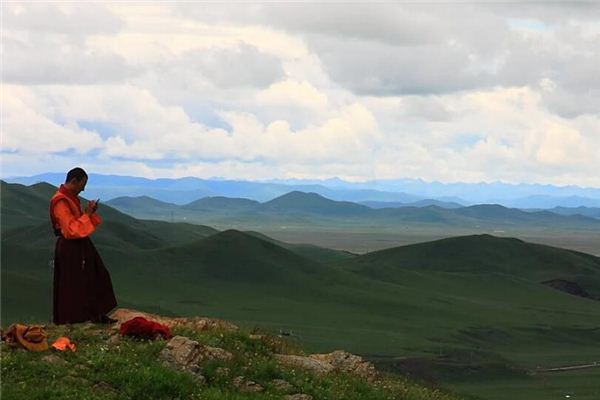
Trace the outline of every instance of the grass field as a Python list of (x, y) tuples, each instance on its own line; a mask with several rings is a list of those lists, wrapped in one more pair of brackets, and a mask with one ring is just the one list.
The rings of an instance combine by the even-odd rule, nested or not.
[(522, 400), (540, 399), (557, 400), (573, 399), (582, 400), (596, 400), (600, 398), (600, 368), (555, 373), (539, 374), (532, 376), (513, 378), (497, 378), (491, 377), (483, 381), (467, 380), (447, 383), (446, 387), (462, 393), (468, 393), (483, 399), (496, 400), (503, 400), (507, 399)]

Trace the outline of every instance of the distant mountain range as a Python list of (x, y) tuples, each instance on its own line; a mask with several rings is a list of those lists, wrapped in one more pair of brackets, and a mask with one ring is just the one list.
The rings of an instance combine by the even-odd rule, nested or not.
[(436, 206), (441, 208), (445, 208), (452, 209), (464, 207), (464, 205), (459, 203), (428, 199), (405, 203), (401, 202), (393, 202), (371, 201), (364, 201), (359, 203), (367, 206), (371, 208), (389, 208), (412, 207), (419, 207)]
[(352, 222), (355, 227), (375, 224), (380, 227), (403, 226), (425, 226), (447, 228), (487, 227), (491, 229), (514, 228), (550, 227), (558, 229), (591, 229), (600, 232), (600, 219), (575, 214), (569, 215), (561, 215), (547, 211), (535, 211), (527, 212), (498, 205), (481, 205), (453, 208), (443, 208), (433, 205), (421, 207), (371, 208), (363, 204), (328, 199), (318, 194), (294, 191), (263, 203), (247, 199), (216, 197), (207, 197), (182, 206), (159, 201), (146, 197), (121, 197), (108, 201), (107, 204), (135, 217), (165, 220), (196, 222), (233, 226), (238, 223), (254, 226), (270, 224), (322, 225), (325, 221), (332, 227), (338, 227)]
[(571, 208), (563, 207), (556, 207), (549, 210), (551, 212), (563, 215), (581, 215), (600, 219), (600, 208), (580, 207)]
[[(90, 198), (99, 197), (104, 200), (125, 196), (147, 196), (163, 201), (182, 205), (204, 197), (240, 197), (262, 202), (273, 199), (291, 191), (313, 192), (337, 201), (410, 203), (414, 206), (423, 201), (422, 205), (435, 205), (446, 208), (452, 208), (457, 205), (496, 204), (514, 208), (526, 208), (583, 207), (600, 208), (600, 188), (582, 188), (575, 186), (562, 186), (521, 184), (517, 185), (501, 183), (454, 183), (448, 184), (409, 179), (401, 180), (382, 180), (356, 183), (343, 181), (339, 179), (314, 180), (241, 181), (217, 179), (202, 179), (191, 177), (175, 179), (153, 179), (125, 176), (91, 174), (86, 193)], [(57, 185), (64, 181), (65, 173), (47, 173), (28, 177), (16, 177), (4, 178), (8, 182), (28, 185), (41, 182), (46, 182)]]
[(486, 183), (453, 183), (427, 182), (420, 179), (404, 179), (376, 180), (364, 182), (346, 182), (337, 178), (323, 180), (300, 180), (296, 179), (284, 180), (271, 180), (267, 182), (292, 185), (304, 185), (308, 184), (321, 185), (334, 188), (355, 189), (410, 193), (423, 199), (433, 199), (450, 202), (457, 202), (464, 205), (488, 203), (495, 203), (518, 208), (551, 208), (556, 206), (575, 207), (579, 206), (600, 207), (600, 188), (584, 188), (576, 186), (561, 186), (534, 184), (510, 184), (498, 182)]

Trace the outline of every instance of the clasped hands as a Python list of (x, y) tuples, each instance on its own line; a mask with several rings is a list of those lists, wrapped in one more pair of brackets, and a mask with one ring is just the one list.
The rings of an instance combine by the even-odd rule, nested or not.
[(97, 209), (99, 204), (99, 200), (92, 200), (88, 202), (85, 212), (88, 215), (92, 215)]

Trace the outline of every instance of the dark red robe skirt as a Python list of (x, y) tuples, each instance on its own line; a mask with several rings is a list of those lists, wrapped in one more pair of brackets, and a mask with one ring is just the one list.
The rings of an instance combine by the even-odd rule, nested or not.
[(117, 306), (110, 276), (101, 258), (89, 237), (78, 239), (66, 239), (62, 237), (58, 237), (56, 242), (54, 263), (53, 320), (55, 324), (62, 324), (89, 321), (96, 321)]

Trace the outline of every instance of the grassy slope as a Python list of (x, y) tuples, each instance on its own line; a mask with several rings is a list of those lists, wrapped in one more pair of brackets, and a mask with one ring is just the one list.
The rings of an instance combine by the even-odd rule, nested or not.
[(546, 246), (527, 243), (521, 240), (512, 238), (498, 238), (488, 234), (446, 239), (374, 252), (342, 262), (344, 267), (360, 274), (387, 281), (401, 282), (405, 271), (426, 272), (474, 273), (482, 272), (522, 278), (536, 283), (551, 279), (562, 278), (570, 280), (589, 290), (593, 297), (600, 297), (600, 259), (586, 254)]
[[(212, 331), (197, 332), (184, 328), (175, 328), (173, 333), (190, 337), (202, 344), (223, 348), (234, 355), (232, 361), (211, 361), (202, 365), (202, 372), (206, 379), (206, 385), (198, 384), (191, 376), (171, 369), (161, 364), (159, 354), (165, 345), (164, 341), (139, 341), (126, 338), (114, 339), (115, 331), (88, 323), (69, 326), (47, 326), (50, 342), (60, 336), (68, 336), (77, 346), (76, 353), (62, 353), (49, 350), (41, 353), (34, 353), (3, 347), (2, 378), (0, 396), (7, 399), (112, 399), (198, 399), (211, 400), (282, 399), (286, 392), (278, 391), (272, 384), (272, 379), (283, 379), (292, 385), (291, 393), (305, 393), (322, 400), (389, 400), (393, 399), (416, 400), (459, 400), (457, 396), (429, 389), (402, 378), (385, 376), (373, 384), (347, 374), (330, 374), (326, 376), (316, 376), (307, 372), (279, 366), (272, 357), (273, 353), (303, 354), (297, 345), (275, 337), (251, 338), (248, 331), (228, 332)], [(244, 393), (234, 387), (233, 380), (237, 375), (260, 384), (266, 390), (255, 394)], [(52, 353), (58, 361), (48, 363), (42, 358)]]
[[(233, 320), (295, 330), (314, 348), (325, 348), (343, 343), (344, 347), (362, 353), (385, 354), (403, 354), (420, 353), (435, 348), (442, 338), (448, 348), (473, 345), (460, 336), (461, 331), (481, 327), (504, 327), (499, 330), (516, 330), (501, 345), (512, 347), (522, 341), (539, 344), (541, 354), (553, 342), (543, 340), (543, 332), (536, 331), (536, 327), (551, 326), (558, 330), (574, 325), (591, 328), (597, 323), (598, 303), (564, 294), (527, 280), (506, 275), (465, 272), (435, 272), (424, 274), (417, 271), (401, 271), (396, 274), (397, 283), (357, 277), (354, 273), (333, 270), (323, 265), (319, 266), (271, 243), (231, 230), (182, 247), (124, 253), (113, 249), (106, 249), (103, 254), (111, 270), (120, 299), (139, 305), (154, 305), (176, 313), (222, 315)], [(597, 335), (582, 328), (571, 333), (582, 337), (584, 347), (588, 340), (595, 340)], [(9, 280), (24, 276), (25, 271), (10, 267), (11, 263), (3, 261), (7, 268)], [(29, 277), (39, 276), (40, 281), (49, 276), (33, 267)], [(2, 257), (9, 257), (12, 251), (8, 246)], [(364, 334), (377, 340), (364, 342)], [(340, 337), (340, 327), (344, 327), (344, 334)]]
[[(394, 262), (381, 263), (395, 279), (382, 281), (376, 274), (361, 272), (365, 258), (356, 259), (340, 270), (313, 263), (268, 241), (238, 232), (228, 232), (180, 246), (166, 243), (162, 249), (152, 250), (134, 240), (101, 243), (100, 230), (94, 238), (111, 272), (120, 303), (151, 311), (186, 315), (210, 315), (229, 319), (249, 327), (257, 325), (273, 330), (287, 329), (300, 336), (310, 350), (330, 350), (337, 347), (364, 354), (413, 356), (425, 361), (443, 382), (457, 379), (450, 372), (446, 360), (451, 359), (450, 370), (459, 370), (470, 363), (488, 367), (469, 374), (483, 379), (495, 374), (497, 365), (526, 367), (597, 360), (598, 329), (600, 310), (598, 302), (573, 297), (540, 285), (529, 276), (514, 275), (515, 270), (505, 266), (517, 264), (521, 253), (502, 259), (503, 255), (516, 251), (512, 246), (522, 247), (523, 255), (538, 254), (523, 264), (522, 270), (541, 272), (548, 261), (554, 261), (555, 272), (563, 271), (562, 277), (576, 279), (587, 271), (588, 278), (598, 277), (593, 271), (598, 259), (586, 255), (490, 237), (462, 238), (446, 249), (479, 250), (478, 263), (463, 259), (470, 267), (466, 269), (450, 262), (457, 254), (444, 254), (437, 241), (418, 251), (405, 248), (394, 249), (403, 255), (392, 253)], [(37, 245), (47, 233), (41, 225), (25, 236), (2, 235), (2, 295), (3, 321), (18, 319), (40, 320), (48, 315), (49, 275), (46, 266), (53, 247)], [(416, 268), (396, 268), (429, 257), (434, 267), (425, 272)], [(228, 279), (257, 269), (264, 268), (261, 280), (250, 274), (244, 279)], [(282, 268), (291, 268), (295, 279), (286, 282), (277, 271)], [(147, 234), (160, 240), (162, 226)], [(528, 377), (519, 374), (519, 379), (534, 385)], [(30, 247), (24, 239), (38, 237)], [(382, 257), (376, 253), (362, 257)]]

